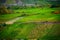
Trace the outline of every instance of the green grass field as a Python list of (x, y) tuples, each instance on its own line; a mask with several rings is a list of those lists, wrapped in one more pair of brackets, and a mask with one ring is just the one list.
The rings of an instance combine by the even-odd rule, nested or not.
[[(14, 10), (15, 12), (15, 14), (9, 14), (1, 15), (0, 18), (2, 20), (0, 20), (2, 23), (4, 19), (4, 22), (10, 20), (14, 18), (20, 17), (24, 17), (21, 19), (17, 20), (14, 24), (8, 25), (7, 24), (4, 28), (3, 26), (0, 33), (0, 38), (2, 39), (6, 39), (4, 38), (9, 39), (13, 39), (13, 40), (17, 38), (20, 38), (18, 39), (22, 38), (26, 40), (27, 40), (31, 39), (29, 40), (33, 39), (46, 40), (60, 40), (60, 33), (59, 35), (60, 31), (59, 33), (60, 24), (54, 23), (56, 24), (52, 23), (46, 23), (48, 24), (44, 23), (39, 23), (42, 22), (56, 22), (60, 20), (59, 17), (60, 19), (60, 14), (55, 14), (51, 12), (56, 10), (56, 8), (29, 8), (27, 9), (22, 9)], [(25, 14), (25, 16), (22, 16), (20, 15)]]

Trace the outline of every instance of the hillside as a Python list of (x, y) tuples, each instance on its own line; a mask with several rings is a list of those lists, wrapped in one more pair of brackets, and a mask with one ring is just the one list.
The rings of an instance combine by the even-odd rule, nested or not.
[[(58, 4), (58, 2), (53, 0), (54, 1), (48, 0), (1, 0), (0, 3), (1, 1), (0, 5), (1, 3), (0, 8), (0, 40), (60, 40), (60, 30), (59, 32), (60, 28), (60, 3), (58, 6), (55, 4)], [(23, 4), (25, 6), (22, 6)], [(39, 6), (42, 5), (44, 6)], [(21, 6), (19, 6), (20, 4)], [(5, 6), (6, 5), (8, 6)], [(29, 6), (26, 6), (27, 5)]]

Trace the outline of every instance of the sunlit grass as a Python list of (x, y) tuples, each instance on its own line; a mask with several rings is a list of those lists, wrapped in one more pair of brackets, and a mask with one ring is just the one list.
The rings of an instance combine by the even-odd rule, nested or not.
[[(50, 12), (55, 11), (55, 9), (51, 9), (51, 8), (31, 8), (31, 9), (18, 9), (18, 10), (14, 10), (15, 12), (19, 14), (11, 14), (9, 15), (8, 13), (7, 15), (3, 15), (1, 16), (2, 20), (4, 18), (4, 19), (11, 19), (13, 17), (13, 18), (16, 18), (17, 16), (21, 16), (22, 13), (29, 14), (29, 16), (26, 16), (21, 19), (17, 21), (14, 24), (6, 26), (6, 28), (4, 28), (4, 30), (2, 30), (2, 32), (0, 32), (1, 35), (0, 35), (0, 38), (7, 38), (8, 40), (9, 38), (29, 38), (30, 37), (31, 38), (31, 37), (34, 38), (34, 36), (37, 38), (44, 38), (44, 37), (47, 37), (48, 38), (49, 36), (47, 37), (48, 31), (50, 33), (50, 32), (52, 33), (51, 31), (54, 31), (54, 30), (52, 30), (53, 28), (55, 29), (54, 27), (58, 27), (58, 25), (57, 24), (41, 24), (39, 22), (46, 22), (47, 21), (47, 22), (55, 22), (55, 21), (58, 21), (58, 19), (57, 18), (60, 16), (60, 14), (54, 14)], [(34, 32), (32, 32), (33, 30), (36, 31), (35, 33)], [(33, 34), (31, 34), (31, 31)], [(39, 31), (38, 33), (37, 31)], [(36, 34), (36, 36), (34, 34)], [(31, 35), (34, 35), (34, 36)], [(39, 28), (37, 29), (37, 28)], [(44, 31), (42, 32), (42, 31)], [(38, 35), (40, 35), (38, 36)], [(20, 13), (21, 13), (21, 14)], [(4, 16), (4, 17), (3, 16)], [(56, 31), (56, 30), (55, 30)], [(37, 32), (37, 33), (36, 32)], [(51, 34), (50, 34), (51, 35)], [(53, 35), (54, 36), (54, 35)], [(43, 40), (43, 39), (42, 40)]]

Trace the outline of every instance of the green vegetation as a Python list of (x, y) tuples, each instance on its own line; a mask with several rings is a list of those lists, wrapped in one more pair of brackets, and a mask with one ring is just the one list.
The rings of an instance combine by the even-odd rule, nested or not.
[[(53, 24), (40, 23), (40, 22), (55, 22), (55, 21), (58, 21), (58, 19), (57, 18), (60, 16), (60, 14), (55, 14), (51, 12), (56, 10), (56, 8), (27, 8), (27, 9), (18, 9), (18, 10), (14, 10), (15, 13), (12, 13), (12, 14), (5, 14), (0, 16), (0, 18), (1, 20), (0, 21), (3, 22), (2, 20), (6, 21), (5, 20), (7, 21), (13, 19), (13, 18), (17, 18), (17, 17), (24, 17), (22, 19), (18, 20), (13, 24), (5, 26), (6, 27), (1, 29), (2, 31), (0, 32), (0, 38), (3, 39), (5, 38), (5, 39), (14, 39), (14, 38), (19, 38), (20, 39), (20, 38), (24, 38), (24, 39), (27, 38), (28, 39), (28, 38), (32, 38), (33, 39), (34, 38), (34, 39), (48, 40), (48, 39), (50, 40), (50, 39), (52, 40), (51, 37), (56, 38), (54, 36), (56, 36), (57, 34), (55, 34), (53, 32), (55, 32), (58, 29), (59, 26), (58, 26), (58, 24), (55, 24), (53, 23)], [(22, 16), (24, 14), (25, 16)], [(52, 36), (50, 36), (52, 34)], [(50, 33), (52, 33), (50, 34)], [(47, 34), (49, 34), (47, 35)], [(48, 35), (50, 35), (48, 36)], [(47, 39), (47, 38), (49, 38)], [(60, 20), (60, 19), (59, 19)], [(57, 28), (57, 29), (56, 29)], [(56, 29), (56, 30), (55, 29)], [(59, 32), (59, 31), (58, 32)], [(53, 34), (54, 34), (54, 35)], [(57, 36), (58, 37), (58, 36)], [(57, 38), (56, 39), (57, 39)], [(54, 40), (54, 39), (53, 39)]]
[(60, 40), (60, 30), (59, 32), (60, 28), (60, 1), (58, 0), (0, 0), (0, 40), (5, 40), (3, 39), (10, 40), (17, 40), (15, 39), (20, 40), (20, 39), (27, 40)]
[(5, 22), (12, 19), (13, 19), (17, 17), (22, 15), (17, 13), (11, 13), (13, 14), (8, 14), (0, 15), (0, 22)]

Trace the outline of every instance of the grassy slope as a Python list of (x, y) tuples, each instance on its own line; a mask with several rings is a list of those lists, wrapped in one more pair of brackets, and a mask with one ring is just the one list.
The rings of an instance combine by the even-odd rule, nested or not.
[(29, 9), (21, 10), (27, 13), (25, 14), (30, 14), (30, 16), (26, 17), (23, 18), (23, 19), (16, 21), (19, 22), (23, 22), (34, 21), (34, 20), (37, 21), (41, 21), (39, 20), (43, 21), (46, 21), (52, 19), (54, 19), (60, 15), (60, 14), (56, 14), (58, 15), (52, 13), (52, 11), (55, 11), (55, 9), (45, 8), (39, 8), (41, 9), (37, 8), (35, 9)]
[(8, 14), (0, 15), (0, 23), (3, 22), (16, 18), (16, 17), (21, 16), (20, 12), (18, 15), (18, 13), (14, 13), (12, 14)]
[[(55, 33), (51, 32), (51, 34), (49, 34), (47, 35), (48, 32), (50, 33), (50, 31), (54, 31), (50, 29), (53, 29), (54, 27), (59, 27), (59, 26), (57, 26), (57, 24), (39, 24), (39, 22), (41, 22), (41, 21), (49, 21), (50, 22), (50, 21), (57, 21), (56, 17), (60, 16), (59, 14), (56, 15), (56, 14), (52, 14), (51, 11), (54, 11), (54, 9), (50, 9), (50, 8), (48, 9), (48, 8), (44, 8), (44, 9), (25, 9), (20, 11), (18, 10), (19, 12), (25, 11), (26, 13), (28, 13), (28, 14), (32, 14), (31, 16), (24, 17), (24, 18), (19, 20), (15, 24), (13, 24), (6, 27), (4, 30), (3, 29), (0, 36), (0, 38), (7, 38), (8, 40), (9, 38), (40, 38), (41, 39), (42, 38), (42, 40), (43, 40), (43, 38), (45, 38), (44, 40), (46, 39), (45, 37), (47, 37), (47, 36), (52, 34), (53, 36), (52, 37), (56, 35), (53, 35)], [(33, 15), (35, 12), (36, 14), (39, 13), (38, 15)], [(21, 22), (23, 22), (22, 24)], [(38, 33), (37, 31), (39, 31)], [(31, 10), (33, 10), (31, 11)], [(31, 22), (31, 21), (33, 21)], [(34, 33), (34, 32), (36, 32)], [(37, 33), (35, 34), (35, 33)], [(32, 13), (33, 13), (33, 14)], [(56, 26), (55, 25), (56, 25)], [(41, 33), (42, 32), (42, 33)], [(32, 33), (33, 33), (33, 34)], [(53, 33), (53, 34), (52, 33)], [(39, 35), (39, 36), (38, 36)], [(49, 36), (50, 37), (50, 36)]]

